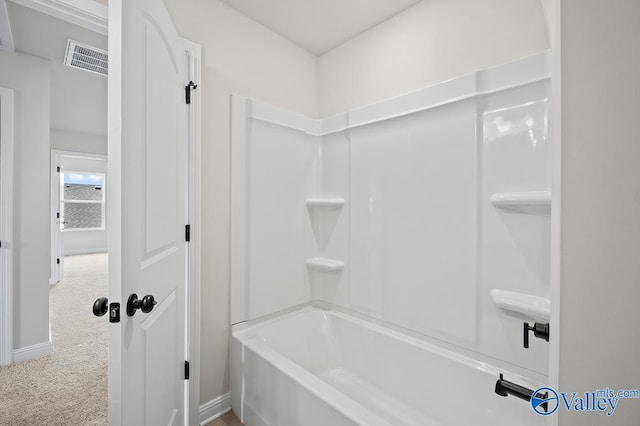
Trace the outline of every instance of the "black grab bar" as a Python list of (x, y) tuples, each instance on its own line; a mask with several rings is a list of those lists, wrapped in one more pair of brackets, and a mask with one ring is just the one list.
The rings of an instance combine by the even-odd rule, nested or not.
[[(499, 380), (497, 380), (495, 387), (495, 393), (504, 397), (511, 395), (529, 402), (535, 391), (525, 387), (503, 379), (503, 375), (501, 372)], [(546, 400), (548, 396), (547, 392), (542, 393), (538, 393), (534, 396), (539, 399)], [(545, 412), (547, 412), (547, 402), (540, 404)]]

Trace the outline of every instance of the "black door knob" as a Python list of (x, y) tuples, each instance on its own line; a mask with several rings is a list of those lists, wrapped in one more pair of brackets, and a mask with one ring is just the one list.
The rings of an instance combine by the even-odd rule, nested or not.
[(140, 300), (135, 292), (129, 296), (127, 304), (127, 316), (133, 316), (139, 308), (143, 313), (148, 313), (152, 311), (154, 307), (157, 303), (152, 295), (146, 295)]
[(108, 310), (108, 299), (105, 297), (101, 297), (97, 299), (96, 299), (93, 305), (93, 314), (98, 317), (102, 316), (106, 314)]

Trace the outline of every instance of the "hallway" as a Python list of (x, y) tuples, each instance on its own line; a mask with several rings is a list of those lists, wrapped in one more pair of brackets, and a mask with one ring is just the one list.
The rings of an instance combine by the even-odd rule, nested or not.
[(91, 309), (95, 298), (107, 295), (108, 269), (106, 253), (86, 255), (65, 257), (65, 275), (61, 282), (50, 288), (50, 311), (53, 352), (48, 356), (1, 368), (0, 373), (0, 425), (107, 425), (107, 317), (95, 318)]

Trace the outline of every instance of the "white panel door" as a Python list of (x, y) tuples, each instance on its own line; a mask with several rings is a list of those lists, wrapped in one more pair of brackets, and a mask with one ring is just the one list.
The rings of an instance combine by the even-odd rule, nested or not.
[[(184, 380), (186, 305), (186, 255), (185, 228), (187, 216), (187, 114), (184, 93), (187, 75), (184, 49), (162, 0), (116, 0), (109, 3), (109, 170), (111, 181), (109, 188), (110, 301), (121, 301), (120, 323), (110, 324), (109, 393), (109, 420), (111, 425), (179, 425), (185, 423), (185, 384)], [(138, 309), (132, 317), (127, 311), (127, 300), (135, 293), (141, 299), (146, 295), (152, 295), (157, 303), (151, 312), (145, 313)]]

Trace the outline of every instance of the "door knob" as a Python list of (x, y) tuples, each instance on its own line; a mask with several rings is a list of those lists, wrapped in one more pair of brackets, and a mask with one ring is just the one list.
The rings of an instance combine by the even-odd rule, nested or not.
[(109, 322), (114, 323), (120, 322), (120, 302), (113, 302), (109, 305), (107, 297), (100, 297), (94, 301), (92, 310), (94, 315), (99, 317), (104, 315), (109, 311)]
[(108, 310), (108, 299), (105, 297), (101, 297), (97, 299), (96, 299), (93, 305), (93, 314), (98, 317), (102, 316), (106, 314)]
[(143, 313), (148, 313), (152, 311), (154, 307), (157, 303), (152, 295), (146, 295), (140, 300), (135, 292), (129, 296), (127, 304), (127, 316), (133, 316), (139, 308)]

